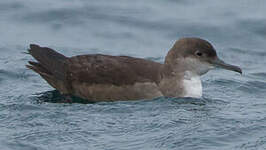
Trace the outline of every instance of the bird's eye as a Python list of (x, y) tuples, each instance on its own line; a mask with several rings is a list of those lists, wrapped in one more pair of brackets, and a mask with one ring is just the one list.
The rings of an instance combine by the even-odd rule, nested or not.
[(202, 53), (198, 51), (199, 52), (196, 52), (197, 57), (198, 56), (202, 56), (203, 54)]

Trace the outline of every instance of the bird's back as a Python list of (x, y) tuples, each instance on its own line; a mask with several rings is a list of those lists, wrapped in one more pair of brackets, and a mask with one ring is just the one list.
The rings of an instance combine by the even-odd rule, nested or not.
[(159, 83), (159, 73), (162, 64), (148, 60), (137, 58), (125, 56), (115, 56), (96, 54), (94, 55), (81, 55), (72, 57), (69, 59), (67, 64), (69, 73), (72, 74), (71, 79), (76, 81), (89, 83), (92, 84), (111, 84), (120, 86), (121, 85), (128, 85), (133, 84), (137, 82), (154, 82)]

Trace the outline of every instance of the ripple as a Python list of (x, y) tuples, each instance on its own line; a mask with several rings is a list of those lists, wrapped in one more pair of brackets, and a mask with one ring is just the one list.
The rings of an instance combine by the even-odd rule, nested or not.
[(5, 3), (1, 2), (0, 9), (0, 11), (10, 12), (9, 11), (17, 10), (21, 9), (25, 7), (22, 2), (17, 2)]
[(252, 75), (260, 77), (266, 77), (266, 73), (264, 72), (259, 72), (257, 73), (252, 73)]
[(256, 81), (247, 81), (247, 82), (240, 86), (238, 89), (242, 91), (247, 92), (247, 93), (253, 91), (251, 92), (259, 93), (264, 92), (266, 89), (266, 82)]
[(25, 80), (35, 75), (32, 74), (30, 74), (25, 70), (27, 69), (20, 70), (16, 70), (16, 72), (0, 69), (0, 73), (1, 77), (5, 78), (5, 80)]
[(5, 147), (6, 150), (19, 150), (23, 149), (28, 150), (43, 150), (43, 148), (40, 148), (42, 147), (35, 145), (27, 143), (29, 144), (27, 144), (17, 141), (15, 142), (9, 142), (2, 144), (4, 145), (0, 144)]
[(245, 49), (233, 48), (228, 49), (234, 51), (235, 54), (236, 52), (239, 56), (239, 54), (253, 56), (265, 57), (266, 55), (266, 54), (265, 50), (249, 50)]
[(248, 150), (253, 149), (258, 149), (262, 148), (265, 149), (266, 147), (266, 138), (265, 136), (261, 136), (263, 137), (260, 137), (255, 140), (248, 141), (239, 145), (240, 146), (235, 146), (235, 149), (244, 149)]
[(80, 103), (84, 104), (93, 103), (95, 102), (91, 102), (85, 99), (84, 99), (74, 96), (71, 97), (71, 101), (68, 101), (64, 96), (60, 94), (60, 92), (56, 90), (51, 90), (53, 91), (48, 91), (40, 93), (34, 94), (36, 95), (32, 98), (35, 99), (37, 103), (49, 102), (52, 103)]
[(265, 38), (266, 38), (266, 30), (265, 32), (264, 28), (266, 25), (266, 20), (264, 19), (265, 20), (259, 19), (250, 19), (250, 18), (247, 20), (243, 20), (238, 23), (242, 25), (240, 26), (243, 26), (248, 30), (253, 32), (257, 34), (255, 35), (259, 35)]
[(266, 79), (266, 73), (264, 72), (259, 72), (255, 73), (252, 73), (250, 74), (252, 79), (255, 79), (260, 81), (261, 82), (266, 82), (265, 77)]

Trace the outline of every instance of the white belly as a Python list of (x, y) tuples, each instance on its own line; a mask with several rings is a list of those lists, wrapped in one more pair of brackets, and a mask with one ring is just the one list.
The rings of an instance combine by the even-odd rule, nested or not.
[(202, 95), (202, 85), (201, 81), (200, 76), (196, 75), (194, 76), (190, 76), (189, 78), (185, 78), (183, 82), (184, 89), (184, 93), (185, 93), (184, 97), (191, 97), (200, 98)]

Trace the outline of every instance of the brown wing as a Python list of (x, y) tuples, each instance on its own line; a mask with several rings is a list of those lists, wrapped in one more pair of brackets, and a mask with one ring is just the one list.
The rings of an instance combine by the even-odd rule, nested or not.
[(162, 64), (151, 61), (143, 59), (124, 56), (116, 56), (102, 55), (96, 54), (98, 55), (83, 55), (71, 57), (68, 61), (68, 80), (72, 81), (85, 82), (88, 84), (105, 84), (120, 85), (124, 85), (133, 84), (137, 82), (159, 82), (159, 71)]

